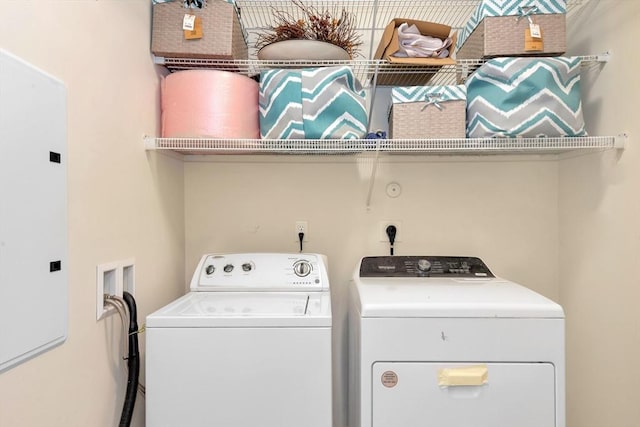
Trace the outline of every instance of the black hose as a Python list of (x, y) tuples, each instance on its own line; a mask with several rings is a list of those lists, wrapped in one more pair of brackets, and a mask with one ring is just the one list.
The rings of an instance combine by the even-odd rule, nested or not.
[(140, 365), (138, 339), (137, 311), (135, 300), (131, 294), (125, 291), (123, 294), (123, 298), (128, 308), (129, 312), (128, 351), (127, 364), (128, 362), (128, 378), (127, 387), (119, 427), (129, 427), (132, 419), (137, 393), (139, 378)]

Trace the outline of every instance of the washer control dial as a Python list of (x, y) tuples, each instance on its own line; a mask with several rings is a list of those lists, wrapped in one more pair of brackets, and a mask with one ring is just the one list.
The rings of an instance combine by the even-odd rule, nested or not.
[(426, 259), (419, 259), (417, 262), (417, 267), (418, 271), (423, 272), (427, 272), (431, 270), (431, 262)]
[(299, 277), (304, 277), (308, 276), (311, 272), (312, 271), (312, 267), (310, 263), (308, 261), (304, 260), (299, 260), (294, 263), (293, 268), (295, 274)]
[(233, 264), (226, 264), (223, 269), (224, 271), (224, 272), (228, 273), (232, 272), (234, 268)]
[(215, 272), (215, 268), (214, 265), (207, 265), (205, 271), (207, 275), (209, 275), (213, 274)]
[(242, 270), (245, 272), (250, 272), (253, 268), (252, 264), (248, 262), (242, 264)]

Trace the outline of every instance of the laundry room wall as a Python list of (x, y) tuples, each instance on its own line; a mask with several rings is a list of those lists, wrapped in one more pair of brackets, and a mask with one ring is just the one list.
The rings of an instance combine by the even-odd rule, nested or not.
[(640, 419), (640, 391), (640, 315), (638, 304), (640, 297), (638, 267), (640, 258), (640, 150), (638, 146), (640, 131), (637, 103), (640, 96), (638, 42), (640, 38), (640, 3), (636, 0), (601, 0), (589, 2), (578, 16), (568, 36), (574, 53), (592, 53), (611, 52), (611, 60), (601, 68), (584, 73), (585, 120), (593, 134), (610, 135), (627, 132), (629, 136), (624, 152), (614, 150), (566, 159), (560, 162), (559, 210), (560, 214), (560, 300), (567, 312), (567, 399), (568, 427), (599, 427), (606, 426), (637, 427)]
[[(96, 322), (96, 266), (103, 263), (134, 258), (139, 323), (144, 323), (144, 316), (182, 293), (184, 272), (183, 164), (180, 159), (145, 152), (142, 135), (157, 134), (159, 77), (149, 52), (150, 0), (104, 1), (24, 1), (0, 0), (0, 47), (63, 81), (67, 87), (68, 117), (69, 247), (69, 333), (65, 343), (39, 356), (0, 374), (0, 427), (66, 426), (110, 427), (118, 424), (126, 386), (126, 371), (122, 360), (121, 323), (117, 314)], [(144, 400), (139, 394), (132, 426), (144, 427)], [(3, 329), (12, 326), (4, 324), (0, 326), (0, 337)]]

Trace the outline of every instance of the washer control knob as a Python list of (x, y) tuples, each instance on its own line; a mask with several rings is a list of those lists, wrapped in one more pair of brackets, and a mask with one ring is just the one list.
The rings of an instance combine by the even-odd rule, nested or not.
[(431, 268), (431, 263), (426, 259), (419, 259), (417, 263), (417, 269), (421, 272), (428, 272)]
[(308, 276), (311, 272), (312, 271), (312, 267), (310, 263), (305, 260), (301, 260), (294, 263), (293, 269), (295, 274), (300, 277), (304, 277)]
[(232, 264), (226, 264), (223, 269), (224, 269), (224, 272), (229, 273), (233, 271), (234, 267)]
[(205, 269), (206, 275), (210, 275), (214, 273), (215, 271), (215, 267), (212, 265), (207, 265)]
[(242, 264), (242, 269), (244, 272), (248, 272), (252, 270), (252, 264), (248, 262)]

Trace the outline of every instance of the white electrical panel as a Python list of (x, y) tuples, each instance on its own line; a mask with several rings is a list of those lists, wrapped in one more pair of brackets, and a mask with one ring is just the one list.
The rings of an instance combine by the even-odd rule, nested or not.
[(0, 48), (0, 372), (27, 360), (61, 343), (66, 339), (68, 326), (68, 266), (67, 187), (67, 125), (66, 90), (63, 83)]

